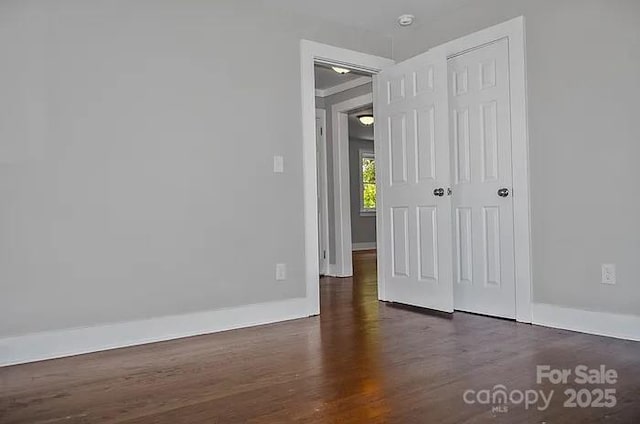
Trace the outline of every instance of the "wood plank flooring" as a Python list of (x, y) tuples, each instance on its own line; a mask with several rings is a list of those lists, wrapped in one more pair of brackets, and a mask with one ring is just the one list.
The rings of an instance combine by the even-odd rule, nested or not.
[[(604, 338), (461, 313), (449, 318), (376, 302), (375, 254), (370, 251), (354, 255), (354, 279), (323, 278), (321, 286), (321, 316), (269, 325), (23, 365), (0, 368), (0, 423), (137, 423), (402, 423), (640, 423), (640, 343)], [(563, 408), (565, 385), (536, 384), (536, 364), (559, 368), (572, 368), (581, 363), (595, 368), (603, 364), (618, 371), (619, 379), (615, 385), (617, 405), (612, 408)], [(464, 390), (492, 389), (498, 383), (510, 390), (555, 390), (549, 408), (543, 411), (510, 404), (508, 412), (491, 411), (491, 405), (464, 404)]]

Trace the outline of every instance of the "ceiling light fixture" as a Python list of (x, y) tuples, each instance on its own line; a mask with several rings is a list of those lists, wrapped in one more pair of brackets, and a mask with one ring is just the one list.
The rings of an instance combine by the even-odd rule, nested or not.
[(364, 114), (366, 115), (361, 115), (357, 117), (360, 123), (365, 126), (369, 126), (373, 125), (374, 121), (374, 116), (369, 114)]
[(348, 69), (335, 66), (332, 66), (332, 70), (339, 74), (346, 74), (350, 72), (352, 72)]
[(414, 22), (415, 16), (410, 14), (405, 14), (398, 17), (397, 21), (399, 25), (404, 27), (409, 26)]

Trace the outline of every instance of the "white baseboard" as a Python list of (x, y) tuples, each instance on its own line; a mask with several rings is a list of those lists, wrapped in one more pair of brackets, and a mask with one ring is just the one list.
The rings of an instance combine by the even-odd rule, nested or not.
[(304, 298), (298, 298), (201, 312), (89, 327), (59, 330), (36, 333), (0, 339), (0, 366), (4, 366), (112, 349), (216, 332), (300, 318), (308, 316), (308, 300)]
[(617, 314), (612, 313), (588, 311), (547, 304), (538, 304), (534, 303), (532, 306), (532, 324), (575, 331), (585, 333), (629, 340), (640, 341), (640, 316)]
[(361, 243), (353, 243), (352, 246), (352, 251), (368, 250), (375, 249), (376, 249), (377, 245), (376, 242), (363, 242)]

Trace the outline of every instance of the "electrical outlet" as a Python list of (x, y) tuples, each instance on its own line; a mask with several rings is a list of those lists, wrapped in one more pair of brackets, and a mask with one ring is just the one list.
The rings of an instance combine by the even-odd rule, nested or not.
[(273, 172), (276, 173), (283, 173), (284, 171), (284, 160), (283, 156), (281, 156), (277, 155), (273, 157), (273, 163), (274, 167)]
[(616, 268), (615, 264), (602, 264), (602, 278), (601, 283), (604, 284), (612, 284), (610, 285), (616, 284)]
[(275, 279), (278, 281), (286, 280), (286, 264), (278, 263), (276, 266)]

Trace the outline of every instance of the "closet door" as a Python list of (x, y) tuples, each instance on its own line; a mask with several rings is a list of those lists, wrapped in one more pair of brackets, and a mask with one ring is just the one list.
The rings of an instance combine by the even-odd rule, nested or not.
[(512, 188), (511, 128), (510, 115), (508, 46), (506, 38), (448, 59), (450, 128), (453, 162), (454, 284), (455, 309), (465, 311), (508, 318), (515, 318), (514, 234)]

